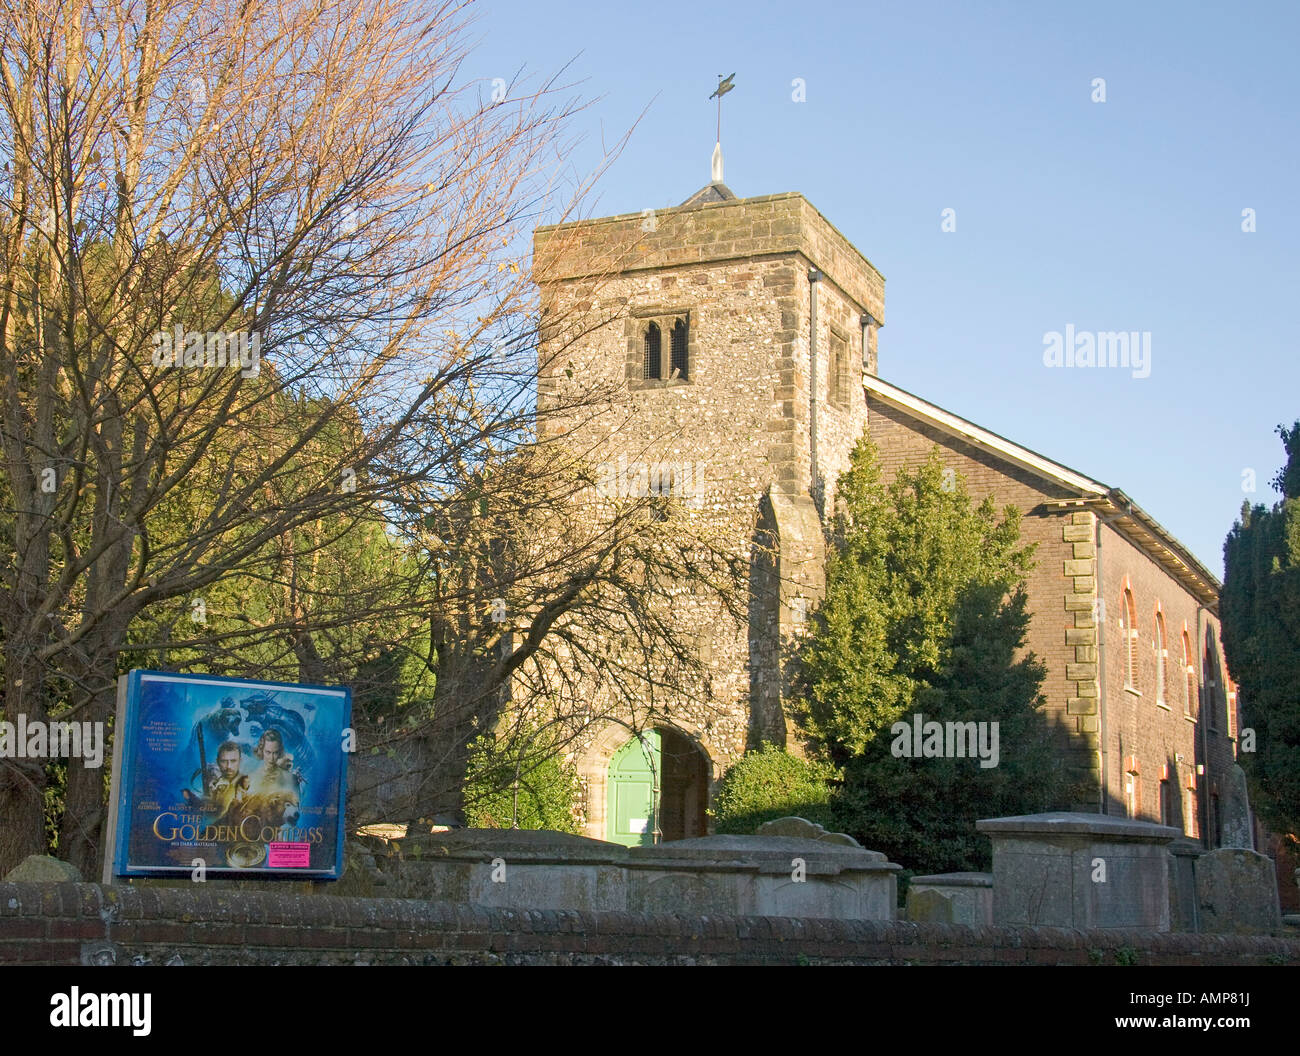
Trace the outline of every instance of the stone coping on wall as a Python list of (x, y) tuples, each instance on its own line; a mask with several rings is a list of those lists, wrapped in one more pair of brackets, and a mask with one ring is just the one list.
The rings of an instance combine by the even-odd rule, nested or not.
[(967, 887), (989, 889), (993, 888), (993, 875), (989, 873), (968, 871), (920, 876), (913, 876), (909, 882), (909, 887), (916, 887), (924, 885), (953, 887)]
[(789, 873), (793, 859), (801, 858), (810, 873), (834, 875), (844, 871), (891, 872), (903, 868), (887, 861), (883, 853), (823, 840), (767, 835), (717, 835), (665, 842), (657, 845), (628, 847), (591, 838), (543, 830), (466, 829), (437, 834), (425, 834), (392, 841), (393, 852), (402, 862), (443, 861), (491, 862), (502, 858), (513, 864), (544, 865), (609, 865), (627, 869), (705, 869), (715, 872), (757, 871), (761, 873)]
[(1000, 836), (1010, 836), (1023, 833), (1037, 835), (1074, 835), (1097, 836), (1112, 840), (1135, 840), (1158, 843), (1171, 841), (1183, 835), (1177, 828), (1107, 815), (1072, 812), (1052, 812), (1048, 813), (979, 820), (975, 824), (978, 832)]
[(1040, 927), (1011, 927), (783, 918), (495, 909), (454, 903), (284, 894), (104, 886), (97, 884), (0, 882), (0, 964), (427, 964), (468, 963), (573, 964), (1035, 964), (1265, 965), (1300, 964), (1300, 940), (1270, 936), (1194, 935), (1118, 929), (1101, 931)]
[(628, 848), (622, 845), (552, 830), (502, 829), (461, 829), (442, 833), (414, 835), (391, 841), (390, 846), (402, 860), (441, 859), (484, 861), (505, 858), (512, 862), (534, 864), (627, 864)]
[(892, 872), (902, 870), (901, 866), (887, 861), (884, 853), (834, 843), (784, 836), (716, 835), (630, 848), (629, 867), (704, 869), (711, 871), (754, 871), (773, 874), (789, 873), (794, 859), (801, 859), (810, 874), (833, 875), (846, 871), (863, 872)]

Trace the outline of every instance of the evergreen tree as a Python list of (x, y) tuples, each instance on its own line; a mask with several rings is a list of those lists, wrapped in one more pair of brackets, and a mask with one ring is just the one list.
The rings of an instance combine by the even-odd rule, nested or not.
[[(826, 598), (812, 621), (812, 634), (801, 651), (806, 729), (846, 774), (834, 800), (836, 825), (912, 869), (942, 871), (988, 867), (989, 843), (973, 829), (978, 818), (1048, 810), (1062, 793), (1061, 772), (1040, 707), (1044, 666), (1031, 654), (1017, 658), (1030, 622), (1024, 580), (1032, 564), (1033, 546), (1020, 544), (1018, 510), (1008, 505), (999, 517), (991, 499), (974, 508), (961, 478), (943, 467), (937, 447), (916, 471), (902, 470), (887, 488), (882, 482), (875, 447), (865, 435), (855, 447), (848, 471), (841, 477), (833, 553), (828, 560)], [(908, 757), (895, 754), (894, 722), (910, 723), (917, 712), (928, 722), (998, 722), (998, 764), (984, 767), (977, 758)]]
[(1271, 509), (1243, 504), (1241, 520), (1235, 524), (1224, 543), (1225, 579), (1222, 595), (1222, 639), (1228, 667), (1239, 688), (1243, 733), (1248, 728), (1254, 731), (1255, 751), (1243, 750), (1240, 757), (1252, 783), (1256, 813), (1278, 832), (1300, 833), (1300, 424), (1299, 420), (1289, 429), (1278, 426), (1288, 460), (1272, 483), (1283, 497)]

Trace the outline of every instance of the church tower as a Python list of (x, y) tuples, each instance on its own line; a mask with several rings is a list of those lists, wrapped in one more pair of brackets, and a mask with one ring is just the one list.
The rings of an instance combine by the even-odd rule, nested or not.
[[(761, 740), (786, 743), (783, 654), (823, 587), (824, 524), (834, 505), (834, 486), (868, 417), (862, 374), (876, 372), (876, 331), (884, 319), (884, 278), (800, 193), (739, 198), (718, 178), (676, 207), (544, 227), (535, 232), (534, 269), (545, 319), (597, 319), (566, 351), (565, 361), (626, 393), (633, 413), (583, 419), (581, 427), (616, 481), (670, 477), (696, 489), (697, 511), (733, 539), (752, 571), (749, 626), (728, 627), (706, 617), (701, 620), (701, 654), (712, 671), (714, 695), (723, 705), (695, 713), (687, 700), (667, 737), (681, 736), (705, 758), (698, 803), (685, 803), (684, 816), (702, 819), (706, 790), (736, 757)], [(612, 773), (628, 731), (612, 730), (592, 747), (581, 767), (588, 784), (588, 835), (641, 842), (618, 829)], [(685, 825), (681, 835), (703, 834), (698, 820)], [(671, 804), (665, 775), (665, 814)]]

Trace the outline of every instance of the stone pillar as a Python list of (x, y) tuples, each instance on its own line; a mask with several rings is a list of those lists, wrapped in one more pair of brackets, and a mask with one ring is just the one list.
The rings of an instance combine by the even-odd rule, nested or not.
[[(1098, 602), (1095, 532), (1095, 515), (1088, 511), (1073, 512), (1062, 528), (1062, 541), (1071, 544), (1071, 556), (1063, 561), (1062, 573), (1070, 581), (1070, 592), (1065, 595), (1065, 644), (1073, 649), (1073, 661), (1066, 664), (1066, 677), (1069, 687), (1066, 710), (1071, 736), (1069, 767), (1071, 779), (1077, 786), (1097, 790), (1101, 783), (1100, 757), (1099, 670), (1099, 625), (1102, 609)], [(1094, 811), (1099, 808), (1094, 794), (1086, 800), (1070, 804), (1075, 811)]]
[(1222, 802), (1222, 834), (1220, 846), (1224, 848), (1238, 848), (1255, 850), (1253, 826), (1250, 811), (1246, 775), (1240, 765), (1234, 765), (1227, 777), (1227, 793)]

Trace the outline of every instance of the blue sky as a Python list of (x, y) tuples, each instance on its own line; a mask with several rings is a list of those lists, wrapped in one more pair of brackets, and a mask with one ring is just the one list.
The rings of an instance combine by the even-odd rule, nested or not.
[[(717, 74), (736, 73), (736, 89), (724, 100), (722, 133), (728, 185), (741, 197), (799, 190), (886, 276), (886, 324), (879, 336), (881, 377), (1105, 483), (1122, 488), (1221, 576), (1222, 542), (1244, 499), (1271, 504), (1277, 497), (1268, 484), (1284, 457), (1274, 426), (1300, 418), (1300, 375), (1288, 306), (1297, 306), (1300, 64), (1300, 4), (1087, 3), (1057, 4), (662, 2), (652, 5), (486, 0), (470, 33), (479, 42), (464, 72), (472, 77), (546, 76), (574, 59), (568, 74), (592, 103), (572, 125), (581, 140), (568, 159), (573, 172), (586, 174), (640, 117), (627, 146), (597, 187), (592, 216), (676, 205), (709, 180)], [(1147, 331), (1152, 335), (1149, 377), (1123, 369), (1044, 366), (1044, 335), (1070, 325), (1078, 331)], [(940, 230), (944, 209), (955, 210), (956, 231)], [(1105, 80), (1105, 102), (1093, 102), (1095, 77)], [(803, 78), (806, 101), (793, 102), (795, 78)], [(1254, 209), (1255, 231), (1242, 231), (1245, 209)], [(1252, 469), (1256, 491), (1243, 490)]]

